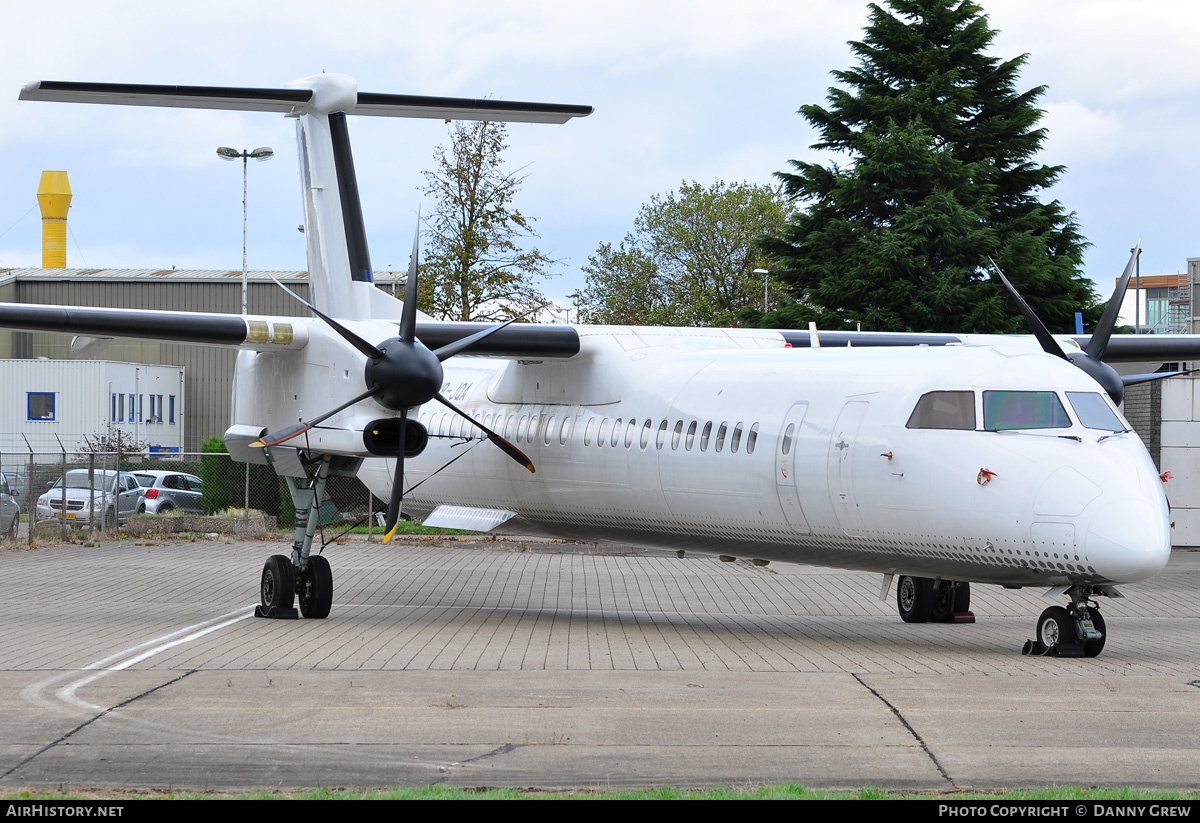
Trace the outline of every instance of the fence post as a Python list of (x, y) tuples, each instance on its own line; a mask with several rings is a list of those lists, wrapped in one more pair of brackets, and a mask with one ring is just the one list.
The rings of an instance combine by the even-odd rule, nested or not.
[(31, 444), (22, 432), (22, 436), (29, 450), (29, 464), (26, 483), (26, 496), (28, 509), (27, 522), (27, 546), (32, 550), (34, 543), (34, 534), (37, 516), (35, 500), (33, 496), (34, 466), (34, 454)]
[[(89, 464), (88, 473), (89, 489), (95, 489), (95, 451), (89, 452)], [(95, 529), (95, 507), (93, 505), (89, 507), (89, 539)]]
[(54, 435), (60, 446), (61, 454), (61, 510), (60, 515), (61, 531), (61, 538), (64, 543), (67, 539), (67, 502), (66, 457), (65, 448), (57, 434)]
[(245, 473), (244, 488), (244, 510), (243, 519), (248, 519), (249, 515), (249, 479), (249, 464), (248, 462), (244, 464)]
[(368, 542), (372, 542), (373, 529), (373, 493), (368, 487), (367, 525), (368, 529)]

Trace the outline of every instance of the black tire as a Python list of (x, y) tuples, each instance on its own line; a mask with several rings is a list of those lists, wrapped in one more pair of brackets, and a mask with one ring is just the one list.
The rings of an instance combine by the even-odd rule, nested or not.
[(138, 505), (136, 512), (137, 515), (144, 515), (146, 512), (146, 507), (144, 501)]
[(1077, 642), (1077, 633), (1074, 621), (1065, 608), (1054, 606), (1043, 611), (1038, 620), (1036, 634), (1037, 640), (1048, 650), (1052, 650), (1061, 643), (1072, 644)]
[(14, 516), (6, 534), (7, 539), (14, 541), (16, 541), (18, 537), (19, 519), (19, 513)]
[(118, 525), (116, 512), (112, 509), (108, 509), (105, 514), (104, 521), (104, 531), (108, 532), (115, 531)]
[(968, 612), (970, 608), (970, 583), (943, 580), (938, 582), (934, 589), (931, 619), (936, 622), (953, 623), (955, 615)]
[(298, 593), (300, 610), (304, 617), (310, 619), (325, 619), (329, 614), (332, 606), (333, 592), (332, 572), (328, 561), (321, 555), (311, 555), (309, 559), (308, 569), (301, 579)]
[(1103, 649), (1106, 641), (1106, 626), (1103, 618), (1098, 609), (1092, 608), (1088, 610), (1094, 627), (1101, 634), (1101, 638), (1094, 640), (1090, 639), (1085, 641), (1084, 646), (1084, 657), (1095, 657), (1099, 655)]
[(170, 514), (173, 509), (170, 503), (163, 503), (156, 511), (156, 513), (162, 515)]
[(273, 555), (266, 561), (261, 578), (260, 595), (262, 608), (266, 611), (273, 609), (291, 608), (295, 598), (295, 570), (289, 557), (282, 555)]
[(898, 612), (903, 621), (907, 623), (924, 623), (930, 620), (933, 610), (933, 580), (929, 578), (901, 576), (897, 590), (897, 602)]

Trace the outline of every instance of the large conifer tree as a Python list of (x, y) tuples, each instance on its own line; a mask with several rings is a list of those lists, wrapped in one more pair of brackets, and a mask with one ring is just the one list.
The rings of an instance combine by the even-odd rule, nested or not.
[(1026, 55), (1005, 61), (985, 53), (995, 36), (981, 7), (967, 0), (887, 0), (888, 9), (872, 3), (863, 41), (850, 44), (859, 61), (853, 69), (832, 72), (840, 86), (829, 89), (828, 108), (809, 104), (799, 111), (822, 135), (813, 147), (847, 155), (841, 166), (792, 161), (794, 172), (778, 174), (800, 209), (779, 236), (765, 239), (764, 246), (777, 262), (773, 274), (788, 282), (796, 302), (766, 319), (773, 326), (802, 326), (814, 318), (824, 327), (839, 328), (861, 320), (864, 330), (1024, 332), (1022, 321), (998, 282), (987, 279), (988, 256), (992, 256), (1054, 332), (1071, 332), (1074, 312), (1082, 309), (1089, 324), (1099, 318), (1091, 285), (1079, 271), (1085, 243), (1074, 217), (1058, 201), (1040, 202), (1039, 196), (1065, 169), (1034, 160), (1045, 135), (1037, 102), (1045, 87), (1019, 92), (1015, 86)]

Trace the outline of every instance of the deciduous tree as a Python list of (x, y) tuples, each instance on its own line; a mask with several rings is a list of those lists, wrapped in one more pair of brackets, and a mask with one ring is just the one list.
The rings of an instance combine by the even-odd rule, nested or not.
[(538, 280), (549, 275), (555, 262), (534, 248), (525, 250), (520, 241), (536, 237), (532, 220), (514, 207), (514, 200), (524, 179), (519, 170), (507, 169), (503, 159), (507, 135), (505, 123), (481, 121), (455, 122), (450, 129), (450, 145), (435, 150), (436, 169), (424, 172), (427, 185), (423, 192), (434, 200), (435, 207), (425, 221), (428, 244), (422, 271), (418, 304), (422, 310), (438, 318), (466, 321), (490, 321), (518, 315), (545, 302), (537, 288)]
[(718, 181), (710, 186), (684, 182), (677, 191), (655, 196), (639, 210), (633, 229), (616, 248), (604, 242), (583, 268), (588, 283), (575, 297), (584, 322), (623, 324), (708, 326), (731, 324), (744, 309), (762, 307), (764, 278), (754, 272), (766, 259), (754, 242), (762, 233), (781, 231), (789, 208), (779, 188)]

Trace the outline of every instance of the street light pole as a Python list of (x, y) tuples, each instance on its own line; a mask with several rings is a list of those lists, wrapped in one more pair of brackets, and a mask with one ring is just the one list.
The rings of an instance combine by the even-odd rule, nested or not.
[(764, 289), (763, 312), (765, 315), (768, 310), (768, 294), (769, 272), (768, 270), (759, 268), (753, 271), (754, 274), (763, 276), (764, 282)]
[(215, 152), (224, 160), (232, 161), (239, 158), (243, 159), (243, 254), (241, 304), (241, 315), (248, 315), (247, 296), (248, 286), (247, 263), (247, 200), (248, 178), (248, 159), (252, 158), (262, 162), (273, 156), (273, 150), (269, 147), (261, 147), (251, 151), (244, 150), (239, 152), (229, 147), (219, 147)]

